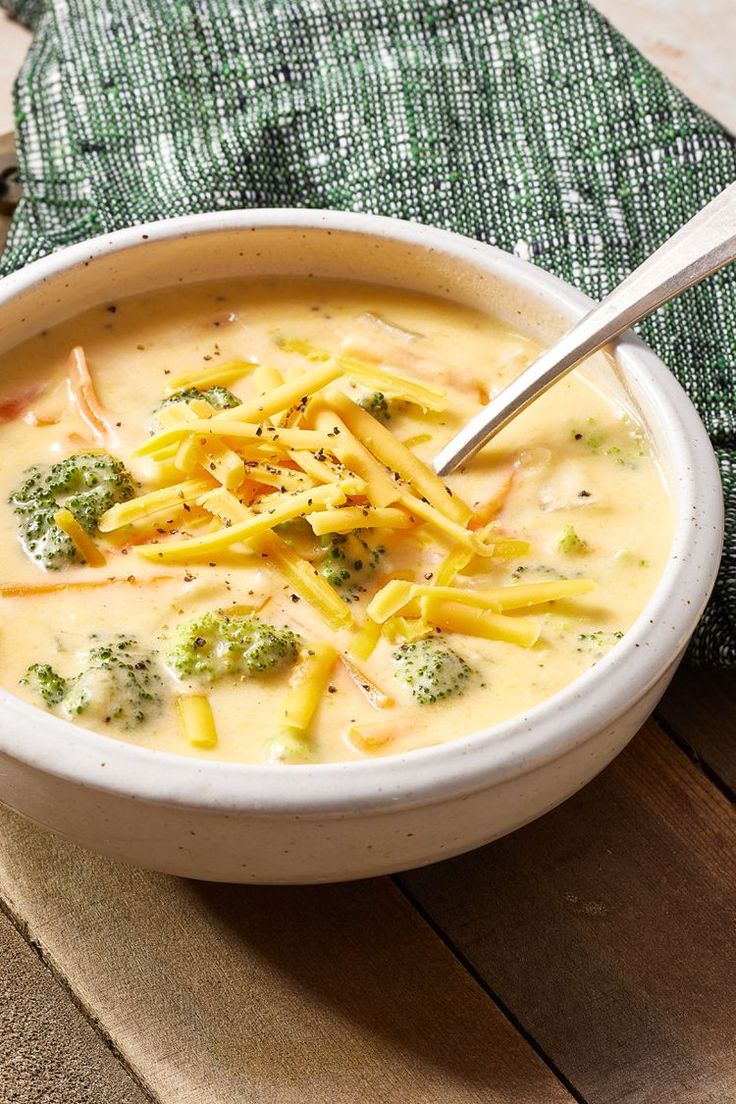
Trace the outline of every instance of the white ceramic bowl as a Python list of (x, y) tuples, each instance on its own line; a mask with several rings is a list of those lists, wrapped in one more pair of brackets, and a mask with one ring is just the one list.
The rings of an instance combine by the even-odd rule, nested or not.
[[(676, 528), (670, 559), (653, 597), (625, 639), (591, 670), (551, 699), (504, 724), (429, 749), (362, 762), (282, 767), (208, 762), (147, 750), (81, 729), (0, 691), (0, 800), (85, 846), (143, 866), (190, 877), (241, 882), (318, 882), (371, 876), (427, 863), (479, 846), (539, 816), (576, 791), (611, 761), (642, 724), (666, 688), (711, 592), (722, 547), (722, 496), (714, 455), (702, 424), (684, 392), (656, 356), (631, 334), (617, 344), (615, 363), (601, 353), (586, 369), (637, 407), (650, 427), (675, 504)], [(371, 281), (434, 293), (491, 313), (548, 343), (592, 305), (586, 297), (529, 264), (486, 245), (418, 225), (370, 216), (299, 210), (267, 210), (191, 216), (122, 231), (55, 253), (0, 282), (0, 353), (39, 330), (101, 302), (163, 286), (234, 275), (306, 274)]]

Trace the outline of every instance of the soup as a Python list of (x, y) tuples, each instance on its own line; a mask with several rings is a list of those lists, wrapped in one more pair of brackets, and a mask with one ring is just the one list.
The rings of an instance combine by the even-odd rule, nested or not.
[(405, 752), (466, 735), (524, 712), (568, 684), (613, 648), (642, 611), (661, 573), (673, 535), (670, 501), (650, 443), (635, 414), (577, 372), (557, 384), (459, 472), (441, 481), (428, 465), (445, 442), (539, 353), (535, 344), (491, 318), (445, 301), (370, 285), (278, 278), (176, 288), (108, 304), (39, 335), (0, 359), (1, 494), (6, 539), (0, 551), (2, 682), (8, 690), (79, 725), (161, 751), (234, 761), (286, 763), (341, 761)]

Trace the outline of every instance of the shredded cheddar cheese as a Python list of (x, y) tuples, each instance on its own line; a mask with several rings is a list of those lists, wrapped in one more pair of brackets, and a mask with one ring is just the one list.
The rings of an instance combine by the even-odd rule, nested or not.
[(360, 529), (409, 529), (413, 523), (410, 515), (401, 509), (389, 507), (381, 508), (365, 506), (347, 506), (334, 509), (329, 509), (313, 514), (307, 514), (306, 518), (316, 535), (335, 533), (343, 534)]
[(367, 487), (366, 494), (371, 504), (377, 507), (384, 507), (396, 501), (401, 491), (385, 469), (370, 452), (351, 432), (340, 417), (328, 408), (320, 407), (313, 416), (310, 408), (310, 416), (319, 431), (325, 434), (327, 446), (346, 468), (365, 480)]
[(294, 728), (303, 733), (307, 731), (314, 715), (325, 693), (331, 672), (337, 658), (337, 651), (330, 643), (316, 642), (305, 647), (301, 650), (297, 664), (292, 673), (289, 686), (284, 703), (284, 722), (290, 728)]
[(54, 516), (54, 521), (70, 539), (77, 551), (90, 566), (97, 567), (103, 566), (106, 562), (106, 558), (92, 538), (84, 529), (68, 509), (62, 507)]
[(242, 541), (248, 541), (287, 521), (323, 506), (335, 506), (346, 500), (345, 492), (339, 483), (332, 486), (327, 486), (294, 493), (273, 495), (271, 503), (262, 504), (261, 512), (235, 524), (229, 525), (210, 534), (183, 540), (137, 546), (135, 552), (146, 559), (163, 562), (184, 562), (191, 558), (215, 553)]
[(398, 474), (413, 490), (415, 494), (425, 499), (447, 518), (465, 526), (471, 515), (470, 507), (452, 493), (443, 481), (428, 466), (424, 464), (385, 427), (341, 392), (333, 389), (328, 396), (328, 401), (341, 416), (348, 427), (370, 452), (390, 470)]
[(360, 662), (369, 659), (381, 635), (380, 624), (368, 618), (363, 625), (354, 633), (349, 648), (349, 654)]
[(181, 374), (173, 378), (167, 386), (167, 393), (171, 394), (193, 387), (204, 390), (214, 386), (223, 386), (237, 381), (253, 371), (256, 366), (254, 361), (246, 360), (233, 360), (201, 370), (197, 370)]
[(536, 622), (509, 617), (459, 602), (454, 602), (430, 593), (419, 599), (422, 616), (426, 622), (444, 631), (504, 641), (524, 647), (530, 647), (539, 639), (540, 629)]
[(260, 422), (273, 415), (306, 401), (309, 397), (337, 379), (344, 373), (338, 362), (330, 361), (293, 377), (254, 399), (249, 400), (234, 408), (222, 411), (215, 416), (215, 420), (226, 421)]
[(407, 606), (413, 599), (429, 597), (435, 602), (439, 601), (466, 605), (487, 611), (498, 612), (545, 604), (569, 597), (580, 596), (590, 592), (596, 586), (592, 579), (581, 578), (568, 580), (557, 580), (534, 584), (523, 584), (482, 590), (456, 587), (440, 584), (428, 585), (392, 580), (374, 595), (367, 609), (368, 616), (377, 623), (383, 623)]
[[(388, 371), (349, 355), (337, 354), (334, 358), (351, 380), (370, 389), (377, 390), (392, 397), (417, 405), (425, 412), (429, 410), (441, 412), (446, 408), (446, 391)], [(307, 342), (299, 339), (286, 339), (279, 342), (282, 350), (299, 354), (311, 361), (319, 363), (332, 360), (334, 355)]]
[(203, 478), (187, 480), (156, 490), (113, 506), (99, 519), (98, 528), (103, 533), (111, 532), (160, 512), (188, 503), (194, 502), (214, 486), (213, 480)]
[(178, 716), (183, 734), (188, 743), (195, 747), (205, 750), (210, 750), (217, 745), (218, 738), (213, 713), (209, 700), (205, 695), (195, 694), (189, 694), (178, 697), (176, 704)]

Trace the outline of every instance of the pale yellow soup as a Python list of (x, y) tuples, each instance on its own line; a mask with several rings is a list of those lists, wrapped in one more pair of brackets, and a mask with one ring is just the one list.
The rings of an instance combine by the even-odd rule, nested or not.
[[(538, 641), (529, 647), (463, 632), (428, 630), (465, 660), (472, 672), (458, 693), (430, 703), (417, 701), (400, 676), (401, 621), (377, 627), (375, 647), (359, 666), (384, 697), (370, 700), (339, 658), (352, 655), (372, 596), (395, 573), (430, 587), (458, 540), (416, 517), (406, 529), (362, 530), (363, 539), (386, 548), (378, 568), (346, 605), (354, 623), (337, 630), (265, 557), (243, 543), (190, 562), (155, 562), (137, 551), (147, 541), (165, 545), (218, 527), (201, 507), (169, 509), (117, 532), (92, 536), (106, 563), (95, 567), (82, 563), (47, 572), (27, 555), (18, 537), (18, 522), (7, 500), (30, 465), (48, 465), (98, 444), (70, 400), (66, 381), (70, 348), (84, 347), (97, 394), (113, 425), (112, 451), (137, 479), (136, 496), (186, 476), (170, 457), (162, 463), (134, 454), (151, 433), (151, 415), (177, 376), (212, 370), (235, 359), (249, 361), (241, 377), (227, 385), (244, 402), (253, 397), (256, 365), (276, 369), (286, 381), (316, 366), (283, 340), (295, 340), (331, 353), (346, 352), (372, 366), (446, 391), (446, 409), (428, 413), (404, 401), (391, 401), (390, 431), (427, 464), (454, 432), (539, 353), (531, 341), (489, 317), (454, 304), (401, 291), (359, 284), (277, 278), (182, 287), (107, 304), (45, 332), (1, 358), (0, 501), (6, 538), (0, 546), (2, 684), (42, 708), (36, 693), (21, 681), (30, 664), (49, 663), (67, 679), (77, 674), (91, 636), (133, 635), (143, 651), (159, 654), (177, 624), (213, 609), (247, 615), (298, 632), (301, 644), (328, 643), (338, 652), (307, 730), (290, 743), (283, 709), (295, 668), (257, 677), (226, 676), (212, 683), (178, 680), (161, 660), (162, 708), (136, 727), (124, 729), (95, 709), (72, 718), (80, 725), (157, 750), (229, 761), (266, 762), (359, 760), (438, 744), (504, 721), (542, 702), (596, 663), (629, 629), (651, 595), (667, 557), (672, 535), (672, 507), (649, 440), (632, 414), (576, 372), (553, 388), (447, 484), (493, 532), (487, 539), (520, 541), (501, 555), (465, 557), (451, 584), (472, 591), (586, 577), (596, 584), (588, 593), (508, 613), (508, 617), (538, 626)], [(192, 745), (180, 724), (175, 701), (186, 694), (207, 696), (218, 738), (212, 748)], [(357, 402), (370, 392), (343, 375), (335, 385)], [(321, 540), (305, 550), (318, 571)], [(95, 588), (44, 586), (118, 580)], [(253, 504), (254, 486), (243, 487), (241, 500)], [(290, 418), (298, 429), (303, 411)], [(32, 588), (14, 596), (13, 586)]]

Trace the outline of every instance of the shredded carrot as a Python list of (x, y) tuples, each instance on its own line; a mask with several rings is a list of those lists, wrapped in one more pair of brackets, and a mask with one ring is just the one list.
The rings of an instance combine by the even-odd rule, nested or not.
[(517, 468), (513, 465), (506, 475), (486, 502), (475, 508), (468, 523), (468, 528), (474, 531), (481, 529), (494, 519), (503, 508), (512, 488)]
[(349, 676), (357, 687), (363, 693), (370, 705), (377, 709), (384, 709), (393, 705), (394, 701), (377, 686), (354, 661), (343, 653), (340, 653), (340, 660)]
[(93, 589), (117, 584), (140, 585), (153, 585), (176, 581), (179, 577), (171, 575), (164, 575), (141, 578), (132, 575), (124, 578), (112, 577), (106, 579), (84, 580), (79, 580), (71, 582), (42, 584), (6, 584), (0, 585), (0, 597), (12, 598), (50, 595), (67, 590), (82, 590)]
[(28, 389), (14, 397), (0, 400), (0, 423), (5, 423), (13, 421), (26, 413), (30, 404), (36, 400), (42, 393), (45, 388), (41, 385), (37, 385), (35, 388)]
[(98, 443), (107, 444), (112, 434), (111, 424), (96, 393), (83, 348), (78, 345), (71, 350), (69, 358), (68, 386), (71, 400), (81, 418), (92, 432)]

